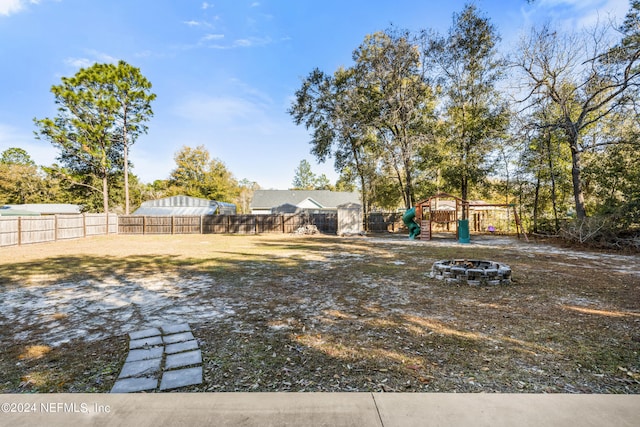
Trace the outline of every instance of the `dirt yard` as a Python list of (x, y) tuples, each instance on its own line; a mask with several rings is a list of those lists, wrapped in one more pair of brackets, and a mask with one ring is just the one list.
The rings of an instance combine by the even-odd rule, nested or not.
[[(324, 391), (597, 393), (640, 393), (640, 256), (580, 251), (496, 236), (473, 238), (471, 244), (458, 244), (454, 240), (410, 241), (405, 235), (344, 238), (329, 236), (264, 235), (260, 236), (184, 235), (176, 236), (113, 236), (0, 249), (0, 393), (52, 392), (109, 392), (128, 353), (127, 332), (170, 323), (189, 322), (203, 352), (204, 383), (177, 391)], [(486, 259), (508, 264), (514, 273), (512, 285), (486, 286), (451, 285), (428, 277), (433, 261), (453, 258)]]

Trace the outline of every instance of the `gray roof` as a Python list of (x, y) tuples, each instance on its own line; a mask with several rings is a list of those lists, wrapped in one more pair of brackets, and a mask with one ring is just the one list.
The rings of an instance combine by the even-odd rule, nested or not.
[(180, 195), (159, 199), (146, 201), (131, 215), (161, 216), (188, 215), (212, 215), (217, 212), (220, 213), (235, 214), (235, 205), (228, 203), (206, 199)]
[(200, 207), (217, 206), (217, 202), (211, 200), (181, 195), (173, 196), (159, 199), (146, 201), (141, 204), (141, 207)]
[(281, 214), (288, 213), (297, 213), (302, 211), (302, 209), (294, 205), (289, 203), (286, 203), (279, 206), (271, 208), (271, 213), (277, 213)]
[(75, 204), (23, 204), (3, 205), (8, 206), (8, 210), (24, 211), (31, 212), (37, 214), (51, 215), (58, 214), (81, 214), (80, 206)]
[(297, 205), (306, 200), (309, 199), (327, 209), (334, 209), (339, 205), (347, 203), (359, 203), (360, 197), (359, 192), (338, 192), (326, 190), (255, 190), (251, 204), (251, 209), (269, 209), (286, 204)]
[(214, 215), (218, 207), (217, 205), (212, 205), (214, 206), (188, 207), (189, 206), (161, 207), (148, 206), (146, 207), (142, 206), (132, 213), (132, 215), (140, 216), (191, 216)]

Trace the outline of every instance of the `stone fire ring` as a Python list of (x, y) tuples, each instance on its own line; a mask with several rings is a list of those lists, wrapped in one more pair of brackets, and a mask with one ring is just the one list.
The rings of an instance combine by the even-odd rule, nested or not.
[(484, 285), (498, 285), (511, 283), (511, 268), (507, 265), (493, 261), (483, 260), (475, 260), (456, 259), (452, 260), (441, 260), (434, 263), (429, 277), (445, 281), (446, 283), (457, 284), (466, 284), (475, 286)]

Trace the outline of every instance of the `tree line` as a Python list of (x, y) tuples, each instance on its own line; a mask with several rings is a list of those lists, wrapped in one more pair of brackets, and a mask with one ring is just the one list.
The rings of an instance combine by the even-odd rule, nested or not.
[[(142, 202), (177, 195), (183, 195), (232, 203), (236, 204), (239, 212), (249, 212), (252, 194), (260, 185), (248, 180), (237, 180), (221, 160), (213, 158), (204, 146), (193, 147), (183, 146), (173, 155), (176, 165), (167, 179), (160, 179), (150, 183), (142, 183), (135, 174), (130, 174), (128, 179), (130, 189), (128, 198), (131, 210), (135, 210)], [(51, 166), (38, 166), (24, 149), (13, 147), (0, 153), (0, 204), (51, 203), (69, 203), (81, 205), (84, 212), (104, 212), (102, 187), (79, 184), (69, 168), (55, 164)], [(122, 172), (109, 174), (107, 188), (108, 192), (109, 212), (126, 214), (126, 208), (123, 176)], [(94, 177), (83, 176), (85, 181), (98, 180)]]
[[(637, 100), (640, 75), (640, 0), (633, 0), (621, 25), (603, 25), (571, 32), (541, 24), (522, 37), (515, 51), (503, 55), (499, 50), (500, 35), (489, 19), (472, 3), (453, 15), (452, 25), (444, 35), (428, 28), (414, 33), (395, 27), (369, 35), (353, 51), (353, 64), (329, 73), (315, 68), (303, 80), (288, 111), (294, 122), (310, 130), (311, 153), (321, 162), (332, 159), (340, 178), (334, 185), (312, 173), (308, 161), (302, 161), (295, 173), (293, 188), (360, 190), (365, 212), (411, 207), (419, 200), (442, 190), (466, 199), (481, 198), (494, 202), (515, 203), (532, 231), (557, 233), (570, 217), (582, 224), (589, 218), (606, 218), (615, 229), (626, 230), (640, 227), (640, 172), (637, 166), (640, 128)], [(94, 64), (51, 88), (59, 111), (54, 118), (34, 119), (37, 137), (53, 144), (60, 151), (55, 165), (38, 168), (21, 148), (7, 149), (0, 158), (0, 197), (5, 203), (62, 202), (82, 204), (87, 211), (108, 211), (114, 205), (125, 213), (144, 200), (180, 194), (235, 203), (246, 212), (256, 183), (236, 180), (221, 160), (212, 157), (204, 147), (182, 147), (175, 155), (176, 167), (167, 179), (144, 185), (130, 172), (129, 149), (146, 132), (156, 94), (140, 70), (122, 61), (117, 64)]]
[(453, 16), (452, 26), (445, 35), (429, 29), (413, 32), (392, 28), (368, 36), (353, 52), (353, 66), (339, 68), (331, 73), (314, 68), (303, 81), (288, 112), (296, 124), (305, 126), (311, 133), (311, 151), (320, 162), (331, 158), (343, 181), (357, 183), (365, 210), (411, 207), (416, 200), (444, 190), (465, 199), (486, 198), (496, 202), (517, 203), (533, 230), (557, 232), (567, 216), (583, 221), (592, 216), (609, 215), (626, 228), (640, 225), (640, 183), (637, 166), (640, 128), (637, 104), (640, 73), (640, 1), (633, 1), (621, 26), (600, 26), (571, 33), (545, 25), (533, 28), (522, 39), (514, 52), (499, 54), (500, 36), (491, 21), (472, 4)]

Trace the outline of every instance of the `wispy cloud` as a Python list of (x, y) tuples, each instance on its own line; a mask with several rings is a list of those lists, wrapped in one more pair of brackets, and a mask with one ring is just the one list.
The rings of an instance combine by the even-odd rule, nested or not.
[(269, 111), (273, 110), (273, 101), (267, 94), (236, 78), (232, 78), (227, 81), (226, 86), (233, 95), (213, 95), (200, 93), (188, 95), (177, 105), (174, 111), (179, 117), (193, 121), (223, 123), (227, 125), (235, 123), (241, 123), (246, 125), (248, 119), (254, 122), (266, 121)]
[(263, 116), (264, 112), (259, 105), (241, 97), (225, 96), (215, 96), (195, 95), (181, 102), (176, 108), (175, 112), (179, 117), (193, 121), (212, 123), (223, 123), (228, 124), (245, 122), (248, 119), (254, 119), (257, 117)]
[(248, 48), (264, 46), (268, 45), (272, 43), (272, 39), (269, 37), (250, 37), (244, 38), (236, 39), (232, 42), (228, 44), (224, 44), (216, 43), (207, 45), (208, 48), (224, 50), (229, 49), (244, 48)]
[[(189, 21), (182, 21), (183, 24), (189, 27), (196, 28), (212, 28), (213, 26), (214, 25), (210, 22), (206, 21), (200, 21), (193, 19)], [(212, 20), (216, 21), (220, 19), (218, 16), (214, 16)]]
[(94, 50), (85, 50), (88, 56), (80, 58), (70, 57), (65, 59), (64, 62), (67, 65), (76, 68), (85, 68), (89, 67), (98, 62), (103, 63), (116, 63), (120, 60), (108, 54)]
[(532, 3), (532, 8), (530, 12), (526, 14), (526, 18), (535, 20), (543, 18), (554, 22), (561, 27), (568, 28), (581, 28), (590, 27), (597, 24), (608, 24), (614, 17), (617, 21), (621, 22), (629, 8), (629, 4), (628, 0), (540, 0)]
[(206, 10), (213, 7), (213, 4), (211, 4), (207, 2), (203, 2), (201, 6), (202, 9), (205, 10)]
[(201, 41), (205, 42), (213, 40), (219, 40), (224, 38), (224, 34), (207, 34), (201, 38)]
[(76, 58), (70, 57), (72, 58), (66, 58), (64, 61), (65, 64), (72, 67), (77, 68), (85, 68), (89, 67), (96, 62), (95, 60), (91, 60), (87, 58)]
[(16, 13), (20, 12), (25, 9), (27, 4), (39, 4), (41, 0), (0, 0), (0, 15), (8, 16)]

